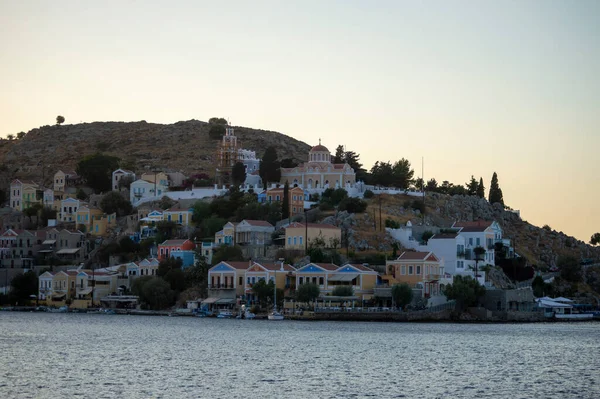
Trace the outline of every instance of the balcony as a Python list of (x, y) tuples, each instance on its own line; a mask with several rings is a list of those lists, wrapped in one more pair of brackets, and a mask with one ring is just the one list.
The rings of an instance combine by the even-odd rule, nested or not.
[(424, 281), (428, 281), (439, 280), (441, 276), (440, 274), (428, 274), (424, 276)]
[(457, 251), (457, 255), (456, 253), (457, 258), (465, 258), (465, 252), (463, 251)]
[(215, 290), (227, 290), (233, 289), (237, 288), (232, 285), (220, 284), (213, 284), (215, 285), (210, 285), (209, 284), (208, 289)]

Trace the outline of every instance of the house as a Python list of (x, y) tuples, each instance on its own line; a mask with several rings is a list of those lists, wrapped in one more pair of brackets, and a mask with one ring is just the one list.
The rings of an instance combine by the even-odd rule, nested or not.
[(304, 284), (312, 283), (319, 286), (322, 300), (327, 300), (327, 296), (330, 296), (337, 286), (343, 285), (352, 287), (357, 300), (365, 301), (372, 298), (374, 288), (377, 282), (377, 272), (370, 268), (364, 265), (347, 264), (342, 266), (324, 263), (310, 263), (295, 270), (296, 288)]
[(396, 260), (386, 261), (386, 268), (389, 274), (393, 276), (396, 281), (407, 284), (412, 288), (417, 288), (422, 290), (423, 297), (427, 297), (439, 295), (440, 291), (439, 281), (444, 272), (439, 258), (433, 252), (407, 251), (401, 254)]
[[(26, 180), (14, 179), (10, 185), (10, 205), (13, 209), (21, 211), (29, 207), (34, 203), (41, 203), (43, 200), (43, 191), (35, 182)], [(39, 193), (39, 199), (38, 196), (38, 191)]]
[(436, 254), (436, 255), (440, 260), (445, 272), (454, 275), (463, 275), (470, 274), (470, 263), (465, 258), (465, 237), (457, 232), (445, 232), (443, 233), (434, 234), (428, 241), (426, 248)]
[(182, 268), (183, 270), (194, 265), (196, 261), (196, 254), (195, 250), (172, 250), (170, 253), (171, 258), (179, 259), (182, 263)]
[(47, 208), (52, 208), (50, 209), (58, 210), (58, 204), (55, 204), (55, 199), (54, 192), (51, 188), (47, 188), (43, 190), (43, 206)]
[(66, 193), (69, 186), (73, 186), (75, 182), (79, 180), (80, 178), (75, 171), (71, 170), (66, 170), (64, 171), (60, 170), (55, 173), (53, 181), (53, 188), (55, 195), (62, 199), (64, 194)]
[(101, 301), (100, 299), (118, 291), (118, 273), (110, 271), (80, 270), (76, 276), (76, 291), (75, 296), (78, 301), (74, 303), (74, 307), (84, 307), (93, 306)]
[(335, 164), (331, 162), (331, 155), (328, 149), (319, 142), (319, 145), (312, 147), (308, 155), (308, 162), (299, 165), (293, 168), (281, 168), (281, 183), (288, 181), (291, 186), (298, 185), (305, 189), (320, 188), (346, 188), (354, 186), (356, 181), (356, 175), (354, 170), (347, 163), (339, 164)]
[[(318, 239), (322, 239), (326, 247), (336, 247), (340, 245), (341, 241), (341, 228), (328, 224), (324, 224), (308, 223), (308, 225), (301, 223), (292, 223), (285, 228), (285, 249), (305, 250), (305, 245), (308, 245)], [(307, 242), (305, 242), (305, 237), (307, 237)]]
[(163, 260), (169, 258), (172, 251), (191, 250), (195, 250), (195, 244), (188, 239), (174, 239), (170, 240), (167, 240), (162, 243), (158, 245), (158, 260)]
[(157, 185), (157, 187), (163, 187), (163, 191), (167, 191), (170, 184), (169, 181), (169, 177), (167, 173), (163, 172), (147, 172), (142, 174), (141, 179)]
[[(302, 215), (304, 211), (304, 203), (305, 197), (304, 192), (302, 188), (296, 186), (289, 189), (288, 193), (289, 203), (289, 214), (291, 218), (298, 215)], [(284, 188), (271, 188), (266, 191), (266, 201), (270, 203), (277, 201), (282, 202), (284, 194)]]
[(54, 274), (48, 271), (47, 271), (39, 276), (38, 281), (38, 299), (44, 301), (51, 296), (53, 289), (53, 282)]
[(108, 232), (108, 230), (117, 226), (117, 218), (116, 213), (108, 214), (105, 213), (100, 216), (93, 219), (92, 225), (89, 231), (92, 235), (99, 236), (105, 236)]
[(64, 222), (75, 222), (76, 218), (77, 212), (80, 206), (85, 205), (81, 201), (75, 198), (67, 198), (60, 201), (60, 210), (58, 216), (59, 221)]
[(99, 218), (103, 215), (103, 211), (100, 209), (80, 202), (80, 205), (77, 209), (75, 213), (75, 220), (77, 228), (83, 232), (91, 232), (93, 223), (94, 220)]
[[(165, 191), (165, 187), (143, 179), (139, 179), (130, 184), (130, 202), (134, 205), (144, 199), (150, 198), (154, 198), (161, 195)], [(157, 193), (155, 196), (155, 192)]]
[(193, 208), (186, 209), (182, 209), (177, 207), (172, 208), (168, 209), (163, 212), (163, 221), (172, 221), (179, 225), (184, 226), (189, 226), (192, 221), (193, 212)]
[(146, 209), (142, 210), (138, 209), (138, 219), (140, 223), (140, 233), (142, 238), (154, 236), (156, 229), (156, 224), (163, 220), (163, 214), (162, 210), (152, 210)]
[(249, 304), (258, 303), (258, 299), (252, 290), (253, 285), (263, 280), (267, 283), (273, 281), (277, 289), (280, 289), (285, 291), (295, 289), (295, 280), (294, 273), (296, 269), (291, 265), (283, 263), (263, 263), (251, 262), (245, 273), (245, 285), (244, 294), (248, 305)]
[(59, 231), (57, 239), (56, 251), (55, 255), (64, 261), (69, 261), (73, 263), (78, 263), (86, 259), (88, 254), (88, 248), (84, 233), (80, 231), (63, 229)]
[(215, 245), (234, 245), (235, 241), (235, 232), (237, 223), (229, 222), (224, 225), (222, 230), (215, 233)]
[(54, 305), (59, 306), (63, 305), (66, 301), (75, 298), (77, 270), (68, 270), (66, 271), (60, 271), (53, 274), (52, 283), (52, 291), (49, 296), (46, 291), (46, 300), (48, 305)]
[(270, 244), (272, 240), (271, 236), (275, 229), (269, 222), (260, 220), (249, 220), (247, 219), (242, 221), (235, 226), (235, 238), (234, 243), (238, 245), (266, 245)]
[(155, 258), (149, 258), (135, 263), (138, 265), (139, 276), (154, 276), (158, 274), (159, 260)]
[(17, 240), (20, 230), (7, 229), (0, 236), (0, 260), (2, 268), (14, 268), (15, 266)]
[(136, 176), (134, 172), (128, 170), (122, 169), (118, 169), (112, 172), (112, 190), (114, 191), (118, 191), (120, 190), (120, 186), (119, 182), (124, 178), (130, 178), (131, 182), (136, 180)]
[(208, 272), (208, 282), (209, 298), (202, 303), (206, 305), (217, 304), (218, 300), (222, 304), (235, 304), (236, 298), (244, 296), (245, 290), (245, 277), (246, 271), (252, 264), (248, 262), (244, 262), (222, 261), (210, 268)]
[(179, 172), (169, 172), (167, 173), (166, 173), (168, 181), (168, 186), (171, 187), (181, 187), (187, 178), (183, 173)]
[(465, 238), (465, 260), (469, 261), (468, 266), (475, 266), (475, 255), (473, 251), (476, 247), (483, 247), (485, 251), (484, 257), (480, 260), (479, 265), (491, 264), (495, 265), (495, 242), (502, 242), (502, 230), (497, 222), (493, 221), (476, 221), (472, 222), (455, 222), (451, 227), (457, 230), (461, 236)]

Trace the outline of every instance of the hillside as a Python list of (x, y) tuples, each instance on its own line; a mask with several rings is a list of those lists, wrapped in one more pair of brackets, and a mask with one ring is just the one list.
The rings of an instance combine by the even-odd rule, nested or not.
[[(219, 141), (210, 139), (208, 135), (210, 124), (201, 121), (191, 120), (168, 124), (148, 123), (144, 121), (136, 122), (99, 122), (64, 125), (45, 126), (31, 130), (20, 140), (0, 140), (0, 164), (6, 166), (0, 177), (0, 183), (4, 188), (8, 179), (16, 177), (40, 180), (43, 176), (45, 182), (49, 183), (53, 174), (59, 169), (74, 169), (78, 161), (85, 155), (101, 152), (119, 157), (125, 166), (140, 171), (151, 169), (178, 171), (188, 174), (199, 172), (214, 175), (214, 159)], [(280, 158), (292, 158), (298, 161), (304, 161), (310, 148), (309, 145), (281, 133), (243, 127), (234, 127), (236, 135), (243, 148), (254, 150), (260, 158), (267, 146), (274, 145)]]
[[(543, 268), (555, 266), (559, 255), (572, 255), (579, 259), (593, 259), (600, 262), (600, 247), (594, 247), (563, 233), (538, 227), (533, 225), (522, 219), (515, 213), (503, 210), (498, 204), (492, 205), (485, 200), (474, 196), (452, 196), (434, 193), (429, 193), (426, 198), (426, 212), (424, 218), (418, 211), (407, 205), (416, 198), (400, 195), (393, 196), (387, 195), (381, 196), (381, 210), (383, 223), (388, 218), (404, 224), (409, 220), (415, 225), (450, 227), (454, 221), (495, 220), (501, 225), (505, 238), (510, 238), (516, 252), (527, 259), (529, 263)], [(366, 213), (357, 218), (356, 236), (367, 240), (371, 248), (379, 248), (384, 241), (379, 234), (373, 234), (374, 226), (373, 215), (379, 226), (379, 197), (368, 200), (369, 205)]]

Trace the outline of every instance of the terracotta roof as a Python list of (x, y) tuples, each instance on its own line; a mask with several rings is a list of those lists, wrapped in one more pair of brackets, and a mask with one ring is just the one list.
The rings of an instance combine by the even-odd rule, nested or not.
[(266, 221), (260, 220), (251, 220), (245, 219), (244, 221), (251, 225), (251, 226), (262, 227), (273, 227), (273, 225)]
[(249, 262), (235, 261), (222, 261), (222, 263), (224, 263), (236, 269), (243, 270), (249, 269), (247, 268), (251, 266), (251, 263)]
[[(308, 227), (311, 228), (332, 229), (341, 229), (338, 227), (333, 225), (327, 224), (308, 223)], [(306, 226), (302, 223), (293, 222), (285, 228), (296, 228), (300, 227), (303, 228)]]
[(343, 169), (345, 166), (345, 164), (341, 163), (343, 164), (333, 164), (333, 168), (336, 169)]
[(484, 231), (492, 225), (494, 221), (488, 221), (478, 220), (480, 221), (466, 222), (455, 222), (452, 227), (455, 228), (462, 228), (460, 232), (480, 232)]
[(374, 270), (362, 264), (351, 264), (349, 265), (359, 270), (364, 271), (370, 272), (374, 272)]
[(190, 209), (186, 209), (175, 207), (168, 209), (163, 212), (194, 212)]
[[(264, 267), (265, 269), (273, 271), (280, 271), (281, 269), (281, 264), (279, 263), (264, 263), (254, 262), (257, 264)], [(293, 266), (284, 263), (283, 267), (285, 272), (286, 271), (294, 271), (296, 270)]]
[(324, 263), (311, 263), (318, 266), (326, 270), (334, 271), (338, 269), (340, 267), (336, 265), (329, 263), (330, 264)]
[(399, 260), (425, 260), (428, 256), (431, 253), (429, 252), (405, 251), (396, 259)]
[(324, 146), (320, 144), (313, 147), (312, 147), (311, 151), (328, 151), (328, 149)]

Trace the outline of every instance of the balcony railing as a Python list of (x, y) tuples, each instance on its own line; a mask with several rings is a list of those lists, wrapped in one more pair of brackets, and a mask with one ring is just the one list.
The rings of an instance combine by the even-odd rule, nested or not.
[(440, 278), (440, 274), (428, 274), (424, 276), (424, 280), (426, 281), (439, 280)]
[(463, 251), (457, 251), (457, 258), (464, 258), (465, 256), (465, 252)]
[(230, 285), (222, 284), (215, 284), (213, 285), (209, 285), (208, 288), (211, 289), (234, 289), (237, 287), (233, 287), (235, 286), (228, 284)]

